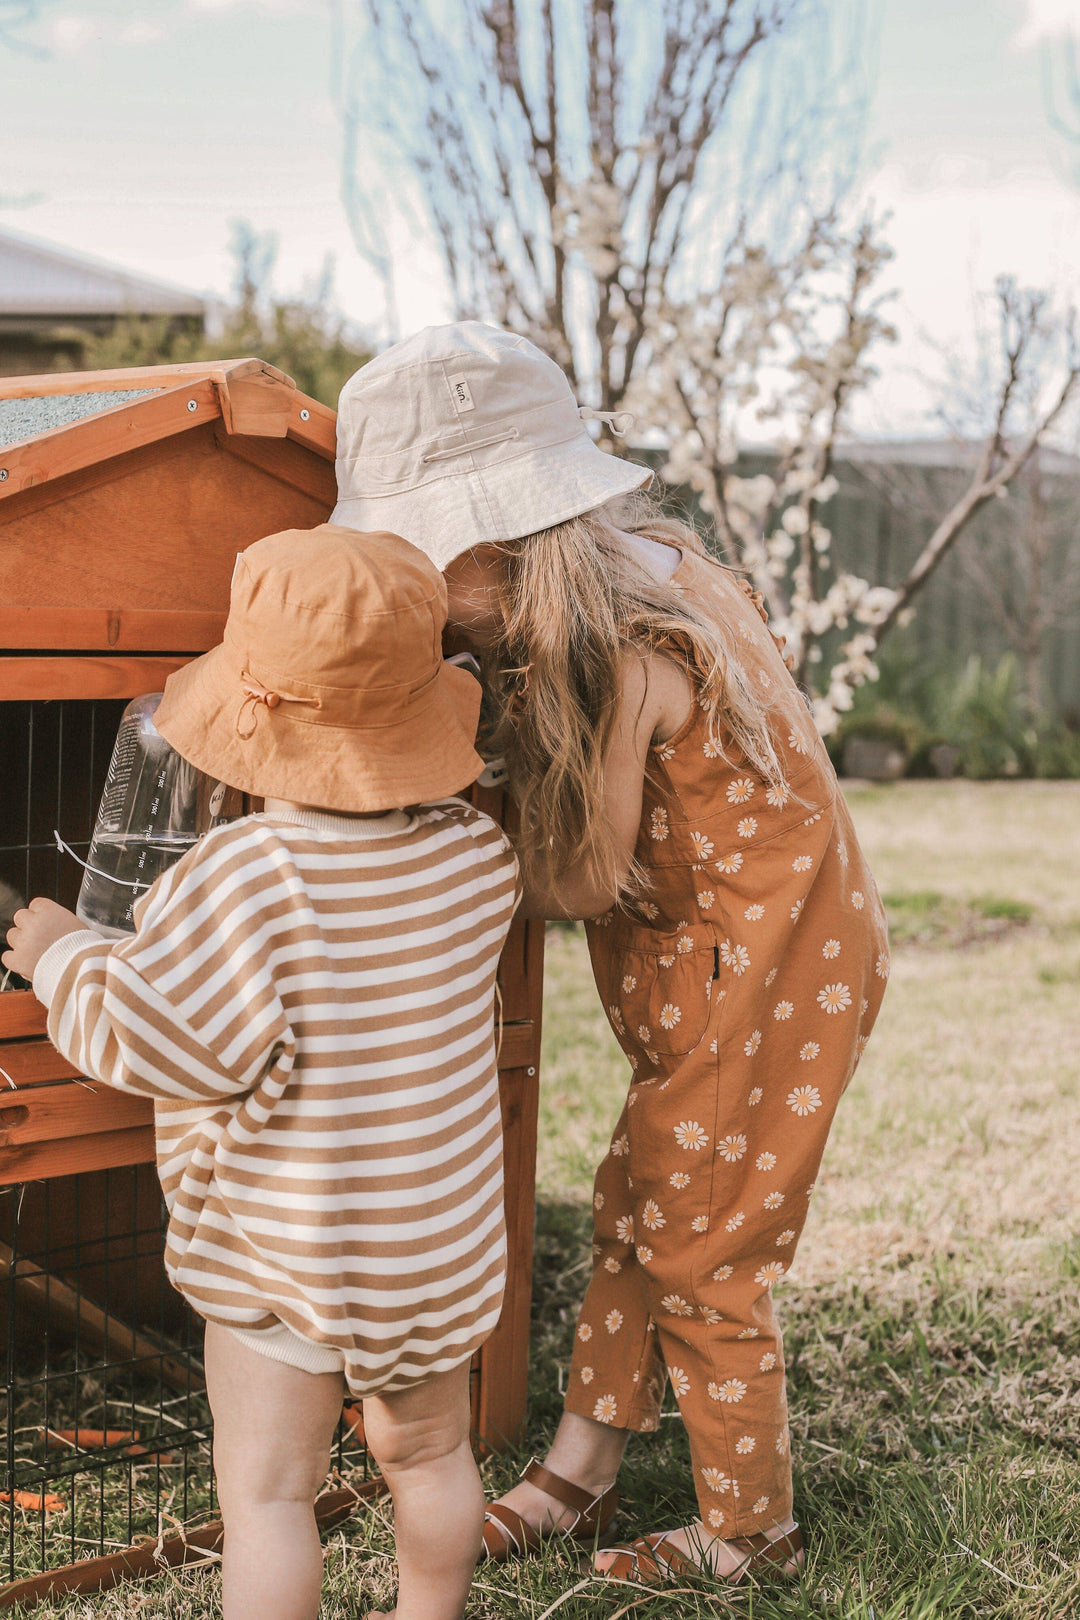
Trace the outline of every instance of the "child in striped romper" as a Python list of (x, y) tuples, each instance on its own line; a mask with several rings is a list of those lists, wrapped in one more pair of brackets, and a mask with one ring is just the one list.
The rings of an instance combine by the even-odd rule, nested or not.
[(180, 754), (210, 775), (264, 799), (264, 811), (215, 830), (159, 879), (137, 907), (135, 936), (115, 944), (81, 928), (73, 914), (41, 898), (17, 914), (4, 964), (33, 979), (54, 1044), (84, 1074), (156, 1101), (158, 1168), (170, 1216), (165, 1260), (171, 1281), (206, 1320), (206, 1377), (215, 1423), (215, 1464), (225, 1528), (223, 1599), (225, 1620), (314, 1620), (320, 1605), (321, 1557), (312, 1501), (325, 1476), (344, 1391), (363, 1399), (366, 1437), (393, 1494), (399, 1570), (398, 1620), (459, 1620), (480, 1543), (484, 1499), (470, 1447), (469, 1361), (499, 1317), (505, 1267), (500, 1117), (493, 1035), (494, 974), (518, 895), (517, 861), (497, 825), (456, 797), (482, 769), (473, 747), (480, 685), (441, 658), (447, 591), (437, 570), (406, 541), (326, 527), (263, 539), (238, 558), (224, 643), (171, 678), (155, 722)]

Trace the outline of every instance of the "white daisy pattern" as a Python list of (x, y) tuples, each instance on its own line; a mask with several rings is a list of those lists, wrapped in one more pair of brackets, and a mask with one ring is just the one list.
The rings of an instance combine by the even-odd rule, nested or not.
[(839, 1014), (851, 1006), (852, 998), (849, 986), (840, 982), (826, 985), (818, 992), (817, 1000), (823, 1011), (828, 1014)]
[(748, 1057), (755, 1055), (761, 1044), (762, 1032), (756, 1028), (747, 1039), (744, 1044), (744, 1055)]
[(747, 1149), (747, 1137), (742, 1133), (728, 1135), (718, 1141), (716, 1150), (719, 1156), (728, 1162), (737, 1162), (745, 1156)]
[(751, 961), (748, 950), (743, 946), (725, 939), (719, 947), (721, 961), (732, 970), (735, 975), (741, 977), (751, 965)]
[(812, 1085), (803, 1085), (793, 1089), (787, 1099), (787, 1105), (798, 1117), (805, 1117), (814, 1113), (822, 1106), (822, 1099), (821, 1094), (817, 1087)]
[(674, 1128), (675, 1140), (681, 1148), (687, 1151), (701, 1151), (706, 1147), (709, 1141), (709, 1137), (700, 1123), (692, 1120), (680, 1121)]
[(720, 857), (715, 863), (718, 870), (725, 875), (736, 875), (741, 869), (745, 858), (741, 851), (735, 851), (727, 855)]
[(728, 784), (726, 792), (728, 803), (739, 804), (747, 802), (752, 796), (755, 788), (754, 782), (748, 778), (739, 778)]
[(728, 1379), (721, 1383), (710, 1383), (707, 1387), (707, 1393), (711, 1399), (722, 1403), (735, 1404), (739, 1403), (746, 1396), (748, 1385), (743, 1381), (734, 1377)]

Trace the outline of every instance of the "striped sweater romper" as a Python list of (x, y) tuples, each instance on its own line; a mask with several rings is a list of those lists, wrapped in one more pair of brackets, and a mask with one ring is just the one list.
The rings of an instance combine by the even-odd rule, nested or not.
[(587, 925), (594, 972), (607, 1013), (633, 1071), (625, 1106), (595, 1180), (594, 1270), (578, 1326), (566, 1400), (569, 1411), (626, 1429), (655, 1429), (665, 1380), (670, 1381), (688, 1431), (701, 1518), (709, 1529), (730, 1537), (760, 1534), (791, 1512), (791, 1473), (781, 1337), (770, 1294), (793, 1260), (832, 1116), (869, 1036), (886, 984), (888, 957), (883, 911), (823, 744), (753, 600), (728, 571), (688, 553), (670, 581), (731, 626), (746, 671), (772, 701), (770, 724), (787, 786), (769, 787), (721, 736), (717, 747), (698, 703), (676, 735), (651, 752), (635, 856), (649, 879), (640, 899)]
[(44, 954), (34, 980), (55, 1046), (84, 1074), (154, 1100), (159, 1173), (169, 1213), (165, 1266), (172, 1282), (203, 1317), (246, 1334), (293, 1332), (313, 1345), (339, 1351), (349, 1389), (357, 1397), (402, 1389), (465, 1361), (496, 1326), (505, 1274), (500, 1114), (493, 1034), (494, 973), (517, 899), (517, 861), (492, 820), (457, 799), (366, 820), (298, 810), (251, 816), (211, 833), (158, 881), (136, 908), (137, 934), (117, 944), (86, 932), (69, 935)]

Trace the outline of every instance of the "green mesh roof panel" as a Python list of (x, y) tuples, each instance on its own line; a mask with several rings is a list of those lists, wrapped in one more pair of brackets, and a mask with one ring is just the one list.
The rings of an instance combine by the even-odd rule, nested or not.
[(0, 446), (14, 444), (48, 431), (77, 421), (160, 390), (149, 388), (48, 396), (19, 399), (0, 399)]

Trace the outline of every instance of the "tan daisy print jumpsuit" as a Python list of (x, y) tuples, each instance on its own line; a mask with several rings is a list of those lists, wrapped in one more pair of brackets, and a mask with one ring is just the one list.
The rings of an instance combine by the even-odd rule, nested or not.
[(771, 789), (731, 748), (715, 747), (698, 704), (676, 736), (652, 751), (636, 853), (650, 880), (644, 899), (587, 925), (594, 972), (610, 1021), (634, 1071), (624, 1108), (595, 1181), (594, 1271), (579, 1320), (566, 1400), (572, 1412), (631, 1430), (655, 1429), (666, 1376), (671, 1382), (689, 1435), (697, 1495), (704, 1524), (726, 1536), (757, 1534), (791, 1513), (791, 1480), (782, 1344), (769, 1290), (790, 1268), (834, 1110), (854, 1071), (879, 1008), (889, 968), (883, 910), (824, 747), (749, 590), (714, 563), (687, 553), (672, 582), (702, 599), (734, 629), (746, 671), (773, 703), (771, 722), (788, 789)]

